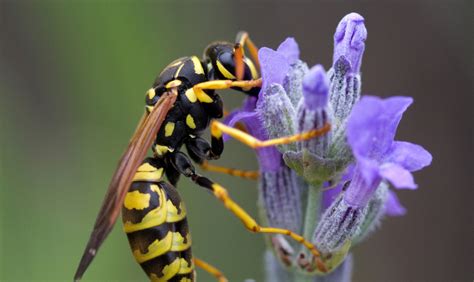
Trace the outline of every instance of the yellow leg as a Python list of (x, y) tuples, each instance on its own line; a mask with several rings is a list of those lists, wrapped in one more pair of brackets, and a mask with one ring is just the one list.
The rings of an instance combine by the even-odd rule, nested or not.
[(247, 179), (250, 179), (254, 180), (258, 179), (259, 175), (259, 171), (247, 171), (230, 168), (213, 165), (206, 161), (205, 161), (199, 166), (203, 169), (209, 171), (221, 173), (230, 175)]
[(202, 269), (207, 272), (213, 276), (220, 282), (226, 282), (228, 281), (221, 271), (218, 270), (218, 269), (211, 265), (207, 263), (206, 262), (194, 257), (193, 260), (194, 264), (198, 267)]
[(213, 80), (200, 83), (193, 86), (193, 91), (200, 102), (205, 103), (211, 103), (215, 101), (203, 90), (205, 89), (214, 90), (224, 89), (228, 89), (234, 87), (245, 89), (250, 89), (256, 87), (261, 87), (262, 83), (262, 78), (253, 80), (243, 80), (239, 81), (227, 80)]
[(299, 141), (307, 140), (315, 137), (320, 136), (330, 131), (331, 126), (327, 123), (321, 128), (297, 134), (273, 139), (265, 140), (260, 140), (240, 130), (226, 125), (222, 123), (217, 121), (213, 121), (211, 125), (211, 134), (214, 136), (219, 136), (223, 133), (227, 134), (253, 149), (271, 146), (286, 144), (294, 142)]
[(280, 228), (268, 227), (263, 227), (258, 224), (249, 214), (230, 198), (227, 192), (227, 190), (218, 184), (213, 182), (206, 178), (202, 179), (203, 177), (198, 176), (197, 178), (202, 178), (200, 179), (195, 179), (197, 183), (207, 188), (210, 188), (216, 198), (220, 200), (225, 206), (229, 210), (236, 216), (241, 220), (244, 225), (249, 231), (257, 233), (280, 234), (288, 236), (306, 247), (313, 255), (317, 266), (320, 271), (326, 272), (327, 270), (323, 262), (320, 257), (320, 253), (313, 244), (308, 241), (301, 236), (289, 230)]
[[(253, 80), (242, 80), (238, 81), (228, 80), (213, 80), (200, 83), (197, 84), (193, 86), (193, 90), (196, 92), (205, 89), (210, 89), (214, 90), (223, 89), (227, 89), (233, 87), (247, 88), (260, 87), (262, 86), (262, 80), (260, 77), (259, 79)], [(198, 95), (197, 92), (196, 95)]]
[(230, 198), (225, 188), (206, 177), (196, 174), (194, 168), (191, 164), (191, 161), (184, 157), (181, 157), (179, 162), (174, 163), (178, 171), (183, 175), (191, 179), (193, 182), (202, 187), (208, 189), (213, 193), (215, 197), (223, 203), (225, 207), (241, 220), (245, 227), (250, 231), (257, 233), (282, 234), (290, 237), (304, 246), (311, 252), (318, 268), (321, 272), (326, 272), (327, 270), (323, 262), (320, 257), (320, 254), (314, 245), (299, 235), (289, 230), (272, 227), (261, 227), (249, 214)]

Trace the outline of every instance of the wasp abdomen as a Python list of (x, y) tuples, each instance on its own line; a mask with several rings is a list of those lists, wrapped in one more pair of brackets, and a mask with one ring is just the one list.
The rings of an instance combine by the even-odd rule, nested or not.
[(152, 281), (194, 281), (194, 266), (192, 262), (191, 241), (186, 215), (186, 210), (176, 189), (172, 186), (161, 180), (162, 168), (157, 168), (150, 163), (146, 161), (136, 174), (133, 182), (126, 196), (122, 211), (122, 215), (124, 226), (134, 257)]

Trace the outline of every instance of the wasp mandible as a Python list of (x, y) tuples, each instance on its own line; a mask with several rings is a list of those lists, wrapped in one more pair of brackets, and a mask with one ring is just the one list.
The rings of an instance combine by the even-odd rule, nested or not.
[[(175, 187), (180, 175), (187, 177), (200, 186), (210, 191), (229, 210), (240, 219), (248, 230), (257, 233), (267, 233), (287, 235), (307, 247), (315, 257), (320, 267), (324, 268), (315, 246), (290, 230), (261, 226), (229, 196), (225, 188), (204, 176), (197, 174), (191, 160), (199, 164), (219, 158), (224, 149), (223, 134), (225, 133), (254, 148), (283, 144), (308, 139), (329, 131), (328, 127), (296, 135), (265, 141), (258, 140), (241, 130), (229, 127), (215, 119), (223, 118), (223, 102), (215, 90), (232, 88), (248, 95), (257, 96), (263, 83), (258, 73), (259, 64), (257, 54), (258, 50), (246, 32), (239, 32), (236, 43), (218, 42), (210, 44), (205, 50), (202, 61), (196, 56), (180, 58), (169, 64), (157, 77), (152, 88), (146, 92), (146, 101), (145, 112), (136, 129), (125, 152), (121, 158), (109, 186), (88, 242), (75, 275), (74, 280), (80, 280), (103, 242), (112, 229), (121, 209), (124, 226), (134, 257), (152, 281), (194, 281), (194, 265), (199, 266), (221, 281), (227, 281), (221, 272), (212, 266), (192, 256), (191, 249), (191, 239), (188, 228), (185, 207)], [(201, 137), (202, 132), (211, 125), (211, 143)], [(145, 159), (146, 153), (151, 145), (154, 156)], [(244, 176), (250, 174), (233, 170), (231, 174)], [(253, 61), (243, 53), (247, 47)], [(183, 145), (187, 148), (188, 155), (180, 151)], [(165, 175), (169, 183), (164, 180)]]

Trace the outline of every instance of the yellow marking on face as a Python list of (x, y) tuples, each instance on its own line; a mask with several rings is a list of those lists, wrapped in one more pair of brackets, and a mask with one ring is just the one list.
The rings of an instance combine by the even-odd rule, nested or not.
[[(176, 258), (173, 262), (165, 266), (162, 271), (163, 276), (159, 277), (158, 280), (155, 281), (159, 282), (166, 282), (171, 279), (171, 278), (177, 274), (180, 268), (181, 263), (180, 262), (180, 258)], [(154, 281), (156, 280), (151, 280)]]
[(193, 129), (197, 128), (196, 127), (194, 120), (194, 119), (191, 114), (188, 114), (186, 118), (186, 123), (189, 128)]
[(194, 92), (193, 88), (189, 88), (191, 89), (186, 90), (185, 94), (188, 99), (191, 103), (193, 103), (197, 101), (197, 97), (195, 93)]
[(184, 258), (180, 258), (180, 267), (178, 273), (179, 274), (187, 274), (192, 272), (194, 268), (192, 262), (190, 266), (189, 263)]
[(178, 282), (192, 282), (192, 280), (186, 277), (184, 277)]
[(197, 74), (204, 74), (204, 70), (200, 61), (198, 57), (194, 56), (193, 55), (192, 59), (194, 67), (194, 72)]
[(169, 152), (175, 151), (170, 148), (166, 146), (160, 145), (155, 145), (154, 147), (154, 151), (156, 155), (161, 156), (165, 155), (168, 151)]
[(199, 88), (196, 88), (194, 92), (197, 97), (197, 98), (200, 102), (207, 103), (212, 103), (213, 101), (213, 100), (208, 94), (204, 92), (205, 91)]
[(165, 126), (165, 137), (168, 137), (172, 135), (175, 127), (175, 123), (171, 122), (168, 122)]
[(142, 210), (149, 207), (151, 194), (145, 194), (141, 193), (138, 191), (134, 191), (132, 192), (128, 192), (124, 200), (124, 207), (129, 210), (135, 209), (138, 210)]
[(163, 168), (158, 168), (160, 169), (156, 169), (153, 171), (140, 171), (136, 172), (132, 181), (158, 181), (162, 178), (163, 174)]
[(158, 207), (152, 210), (145, 215), (139, 223), (124, 222), (124, 232), (129, 233), (145, 229), (163, 224), (166, 220), (167, 216), (167, 205), (165, 204), (166, 196), (163, 190), (159, 188), (156, 184), (151, 184), (151, 190), (159, 195), (159, 202)]
[(178, 77), (181, 70), (184, 66), (186, 64), (181, 64), (178, 68), (174, 75), (174, 78), (177, 78)]
[(182, 81), (180, 80), (175, 79), (177, 80), (173, 80), (167, 83), (165, 87), (168, 89), (175, 87), (176, 87), (182, 84)]
[(172, 245), (170, 250), (173, 251), (182, 251), (186, 250), (191, 247), (191, 237), (189, 233), (186, 236), (186, 242), (183, 241), (185, 240), (184, 237), (178, 232), (173, 232), (173, 236)]
[(173, 232), (169, 231), (165, 237), (160, 240), (157, 239), (147, 247), (148, 251), (145, 253), (143, 253), (139, 250), (133, 250), (133, 254), (135, 258), (138, 263), (142, 263), (152, 259), (161, 255), (167, 252), (171, 249), (172, 246)]
[(258, 73), (256, 68), (254, 64), (249, 58), (245, 57), (244, 60), (245, 64), (249, 67), (250, 71), (251, 71), (252, 79), (258, 79)]
[(182, 202), (179, 205), (180, 212), (178, 214), (178, 210), (171, 201), (172, 200), (167, 200), (167, 204), (166, 202), (167, 208), (167, 215), (166, 222), (168, 222), (170, 223), (179, 221), (185, 218), (186, 216), (186, 211), (185, 207)]
[(149, 163), (147, 162), (145, 163), (144, 163), (136, 170), (142, 172), (148, 172), (155, 171), (158, 169)]
[(217, 60), (217, 67), (219, 71), (225, 78), (230, 79), (236, 79), (236, 77), (230, 72), (225, 68), (219, 60)]
[(154, 99), (152, 98), (156, 95), (155, 90), (154, 88), (150, 88), (147, 92), (146, 94), (149, 100)]

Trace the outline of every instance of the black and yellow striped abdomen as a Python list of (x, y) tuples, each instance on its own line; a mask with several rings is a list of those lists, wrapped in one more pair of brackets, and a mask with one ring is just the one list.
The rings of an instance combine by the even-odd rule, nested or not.
[(194, 281), (194, 266), (192, 262), (191, 239), (188, 227), (185, 208), (177, 191), (174, 187), (160, 180), (163, 168), (156, 168), (146, 161), (139, 169), (125, 199), (122, 211), (123, 222), (134, 257), (148, 275), (151, 281), (170, 281), (189, 282)]

